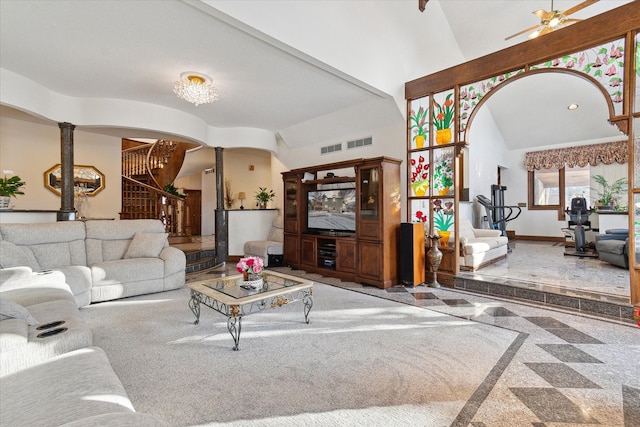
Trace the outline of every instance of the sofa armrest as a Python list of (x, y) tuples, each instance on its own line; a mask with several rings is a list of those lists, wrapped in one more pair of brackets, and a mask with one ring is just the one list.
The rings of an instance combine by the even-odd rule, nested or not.
[(475, 237), (479, 238), (484, 237), (497, 237), (501, 235), (502, 234), (500, 230), (490, 229), (473, 229), (473, 230)]
[(181, 250), (170, 246), (168, 246), (163, 248), (159, 256), (159, 258), (163, 260), (165, 264), (164, 273), (165, 277), (170, 276), (178, 272), (186, 270), (186, 257), (185, 253)]
[(30, 267), (12, 267), (10, 268), (0, 269), (0, 291), (4, 291), (28, 287), (35, 287), (47, 284), (65, 284), (66, 282), (64, 274), (59, 271), (50, 271), (34, 272)]

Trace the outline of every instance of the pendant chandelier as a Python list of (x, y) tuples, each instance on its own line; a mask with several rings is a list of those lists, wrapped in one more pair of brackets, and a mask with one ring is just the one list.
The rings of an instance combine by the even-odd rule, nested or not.
[(211, 103), (217, 100), (218, 96), (216, 88), (211, 83), (211, 79), (206, 75), (194, 72), (184, 72), (181, 75), (179, 80), (175, 82), (174, 89), (174, 93), (180, 98), (197, 106), (201, 104)]

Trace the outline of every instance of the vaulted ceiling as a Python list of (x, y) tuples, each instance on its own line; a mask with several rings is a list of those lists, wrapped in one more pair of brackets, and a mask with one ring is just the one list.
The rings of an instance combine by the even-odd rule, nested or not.
[[(20, 110), (30, 112), (32, 120), (66, 121), (65, 116), (49, 116), (17, 102), (12, 90), (16, 84), (46, 89), (53, 94), (40, 102), (47, 105), (67, 100), (104, 102), (105, 110), (111, 101), (134, 103), (149, 112), (158, 107), (214, 128), (257, 128), (272, 132), (293, 148), (300, 145), (320, 143), (344, 135), (366, 133), (375, 128), (403, 122), (403, 82), (526, 41), (526, 35), (505, 42), (505, 37), (539, 22), (532, 10), (552, 8), (549, 0), (492, 1), (474, 0), (430, 0), (422, 14), (418, 9), (418, 0), (365, 1), (201, 1), (197, 0), (133, 1), (51, 1), (1, 0), (0, 9), (1, 114), (25, 117)], [(534, 81), (504, 94), (501, 101), (488, 105), (509, 146), (516, 148), (613, 137), (619, 132), (606, 123), (605, 108), (584, 86), (579, 86), (580, 100), (568, 92), (569, 84), (563, 81)], [(211, 75), (220, 93), (220, 101), (196, 107), (177, 98), (172, 92), (173, 82), (188, 69)], [(78, 127), (121, 137), (181, 137), (194, 140), (207, 140), (193, 135), (136, 128), (134, 121), (117, 125), (87, 120)], [(578, 130), (550, 133), (548, 129), (567, 127), (567, 120), (558, 113), (539, 117), (554, 105), (565, 107), (573, 101), (581, 104)], [(602, 0), (572, 16), (584, 19), (632, 1)], [(461, 53), (443, 51), (439, 44), (442, 40), (458, 45)], [(580, 0), (556, 0), (555, 9), (568, 9)], [(586, 126), (587, 135), (577, 133)]]

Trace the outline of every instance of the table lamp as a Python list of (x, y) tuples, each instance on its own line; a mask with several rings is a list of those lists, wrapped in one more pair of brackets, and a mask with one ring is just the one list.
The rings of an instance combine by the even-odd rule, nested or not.
[(243, 202), (244, 199), (246, 199), (246, 193), (244, 192), (239, 192), (238, 197), (238, 198), (241, 202), (241, 204), (240, 209), (244, 209)]

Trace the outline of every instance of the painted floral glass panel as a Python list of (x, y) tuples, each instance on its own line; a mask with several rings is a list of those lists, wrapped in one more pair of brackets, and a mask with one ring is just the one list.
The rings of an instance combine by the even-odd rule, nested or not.
[(434, 150), (434, 161), (432, 166), (431, 164), (431, 173), (433, 176), (433, 186), (432, 188), (434, 196), (444, 196), (453, 194), (454, 186), (454, 151), (453, 147), (448, 147), (442, 149)]
[(427, 150), (422, 152), (417, 152), (411, 153), (410, 166), (410, 180), (411, 196), (418, 197), (423, 197), (428, 196), (429, 182), (429, 153)]
[(434, 229), (441, 237), (439, 241), (440, 246), (447, 247), (453, 244), (452, 236), (454, 229), (455, 220), (453, 199), (435, 199), (433, 203), (433, 209)]
[(455, 112), (454, 93), (451, 89), (450, 91), (442, 92), (434, 95), (433, 102), (433, 107), (432, 118), (435, 132), (434, 143), (436, 145), (444, 145), (453, 142), (452, 127), (454, 122)]
[(428, 231), (429, 223), (429, 215), (430, 211), (428, 199), (412, 199), (410, 205), (411, 210), (410, 215), (410, 222), (421, 222), (425, 223), (426, 231)]
[(429, 123), (429, 97), (425, 97), (411, 101), (409, 125), (410, 135), (410, 149), (420, 149), (428, 145)]

